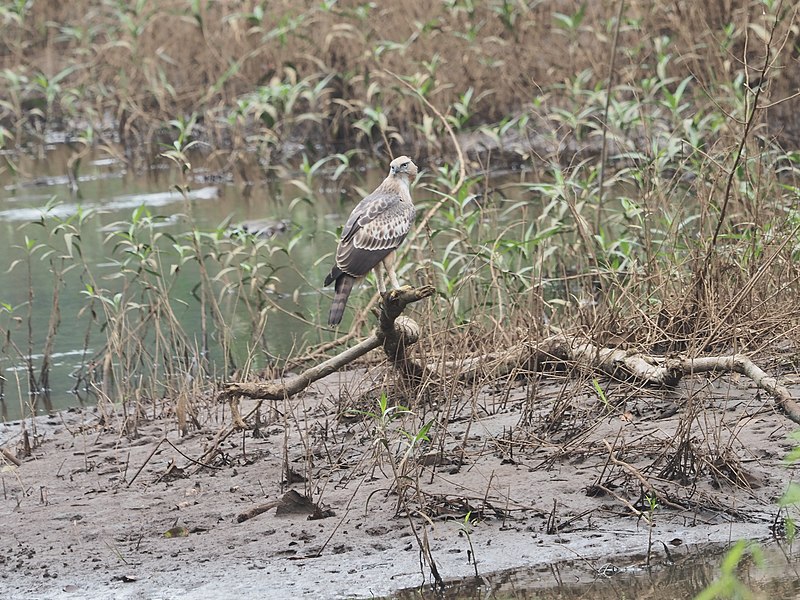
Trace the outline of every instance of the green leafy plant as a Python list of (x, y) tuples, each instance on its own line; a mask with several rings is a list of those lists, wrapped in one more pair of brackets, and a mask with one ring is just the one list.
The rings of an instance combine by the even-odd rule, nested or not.
[(719, 598), (732, 598), (744, 600), (755, 597), (749, 587), (738, 578), (737, 570), (742, 562), (750, 557), (758, 565), (763, 564), (763, 555), (758, 545), (749, 543), (741, 539), (727, 552), (721, 564), (719, 577), (694, 597), (694, 600), (713, 600)]
[(475, 578), (479, 578), (477, 563), (477, 559), (471, 537), (473, 525), (472, 515), (472, 511), (468, 511), (460, 525), (460, 530), (466, 538), (469, 546), (468, 555), (468, 561), (472, 563), (474, 568)]

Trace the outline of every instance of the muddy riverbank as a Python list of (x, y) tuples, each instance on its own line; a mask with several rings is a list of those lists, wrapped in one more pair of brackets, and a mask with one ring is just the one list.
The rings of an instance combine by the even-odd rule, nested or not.
[[(533, 401), (529, 383), (510, 381), (505, 395), (483, 393), (477, 402), (452, 407), (452, 421), (442, 438), (433, 433), (413, 472), (413, 488), (400, 503), (391, 467), (377, 449), (374, 421), (342, 414), (343, 400), (375, 381), (363, 371), (327, 377), (300, 397), (261, 414), (258, 430), (234, 433), (220, 442), (219, 432), (229, 423), (225, 406), (214, 406), (198, 418), (202, 427), (181, 438), (170, 416), (138, 419), (135, 436), (121, 434), (121, 415), (101, 417), (96, 411), (71, 411), (26, 424), (32, 454), (25, 458), (21, 423), (0, 426), (0, 446), (20, 457), (18, 467), (8, 460), (2, 470), (0, 588), (3, 598), (205, 598), (247, 595), (332, 598), (381, 596), (432, 580), (431, 568), (424, 561), (416, 538), (426, 539), (439, 574), (446, 581), (521, 567), (534, 568), (569, 561), (600, 567), (650, 563), (655, 566), (713, 544), (772, 537), (779, 510), (776, 502), (797, 470), (784, 464), (794, 426), (743, 380), (687, 381), (677, 393), (650, 391), (627, 401), (623, 410), (574, 423), (580, 427), (554, 435), (543, 430), (563, 384), (540, 383)], [(693, 403), (703, 403), (703, 418), (693, 418), (696, 459), (694, 481), (668, 480), (655, 470), (681, 449), (676, 441)], [(729, 452), (727, 465), (703, 466), (716, 445)], [(588, 394), (572, 398), (573, 411), (596, 410)], [(653, 506), (643, 508), (643, 480), (652, 486)], [(202, 465), (200, 459), (219, 441), (215, 459)], [(614, 459), (628, 466), (611, 463), (605, 442), (616, 448)]]

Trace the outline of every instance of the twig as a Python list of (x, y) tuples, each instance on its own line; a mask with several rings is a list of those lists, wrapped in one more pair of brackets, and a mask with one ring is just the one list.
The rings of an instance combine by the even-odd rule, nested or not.
[[(451, 139), (458, 157), (459, 165), (459, 178), (455, 185), (454, 185), (447, 194), (452, 195), (458, 190), (466, 179), (465, 168), (465, 161), (462, 149), (450, 124), (438, 109), (423, 96), (409, 83), (393, 72), (387, 69), (386, 71), (415, 94), (441, 121)], [(418, 230), (422, 229), (429, 219), (428, 214), (426, 214), (426, 218), (424, 218)]]
[(638, 509), (631, 503), (626, 499), (622, 497), (610, 489), (602, 485), (598, 484), (597, 488), (601, 490), (605, 493), (616, 498), (620, 502), (626, 506), (637, 518), (644, 518), (649, 524), (649, 520), (646, 514)]
[(756, 116), (760, 112), (761, 108), (758, 103), (762, 91), (765, 86), (771, 59), (771, 46), (777, 26), (779, 22), (782, 4), (782, 0), (776, 10), (774, 22), (768, 39), (765, 44), (765, 55), (764, 64), (760, 74), (762, 83), (756, 89), (753, 101), (753, 108), (745, 124), (745, 128), (742, 135), (734, 158), (734, 162), (728, 173), (723, 203), (715, 230), (704, 262), (702, 275), (705, 275), (711, 255), (715, 247), (723, 224), (725, 220), (737, 169), (743, 155), (745, 145)]
[[(393, 72), (386, 70), (386, 72), (393, 76), (402, 84), (408, 88), (439, 118), (446, 130), (453, 144), (458, 157), (459, 167), (459, 177), (457, 181), (446, 194), (427, 211), (409, 238), (414, 239), (425, 229), (433, 216), (447, 201), (447, 197), (455, 194), (462, 186), (466, 178), (466, 173), (465, 158), (462, 149), (452, 128), (442, 113), (423, 96), (409, 83)], [(406, 255), (411, 246), (406, 244), (400, 258)]]
[(126, 487), (130, 487), (137, 478), (144, 468), (149, 462), (158, 450), (163, 442), (167, 440), (164, 436), (152, 450), (144, 462), (139, 468), (131, 480), (127, 483)]
[(166, 441), (171, 447), (183, 457), (192, 463), (201, 467), (212, 469), (220, 470), (222, 468), (216, 466), (205, 463), (194, 459), (190, 457), (183, 452), (178, 448), (169, 440), (169, 439), (165, 438), (161, 441)]
[(0, 454), (9, 462), (16, 466), (21, 466), (22, 462), (18, 459), (16, 457), (12, 452), (5, 448), (0, 448)]
[(607, 449), (609, 454), (609, 461), (613, 464), (622, 468), (629, 473), (634, 476), (647, 491), (654, 495), (656, 494), (655, 490), (650, 482), (636, 469), (631, 465), (619, 459), (615, 455), (615, 451), (606, 439), (602, 439), (603, 443)]
[(705, 347), (714, 341), (721, 328), (727, 323), (728, 319), (738, 308), (741, 303), (750, 295), (756, 284), (768, 272), (770, 268), (788, 244), (794, 243), (800, 230), (800, 224), (797, 224), (788, 235), (784, 236), (783, 240), (770, 256), (762, 260), (761, 266), (737, 292), (733, 299), (724, 307), (725, 311), (717, 321), (713, 328), (698, 347)]

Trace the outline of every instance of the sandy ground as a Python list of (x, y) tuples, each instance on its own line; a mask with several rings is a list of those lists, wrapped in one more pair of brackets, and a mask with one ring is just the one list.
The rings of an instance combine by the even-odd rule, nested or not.
[[(388, 454), (380, 443), (376, 419), (358, 413), (340, 419), (341, 407), (382, 376), (375, 370), (328, 377), (272, 414), (262, 410), (259, 431), (238, 432), (225, 439), (205, 467), (197, 464), (228, 420), (227, 408), (215, 405), (196, 411), (201, 428), (179, 436), (174, 416), (142, 417), (134, 435), (122, 435), (119, 416), (102, 425), (96, 411), (72, 411), (26, 423), (34, 448), (18, 467), (0, 458), (0, 598), (223, 598), (237, 596), (339, 598), (380, 596), (431, 581), (431, 569), (423, 561), (416, 537), (427, 537), (438, 572), (448, 581), (515, 568), (533, 568), (573, 561), (599, 569), (606, 564), (644, 563), (649, 548), (653, 564), (734, 539), (769, 539), (778, 512), (777, 501), (798, 469), (783, 464), (795, 426), (745, 380), (728, 378), (686, 380), (678, 391), (638, 390), (627, 385), (605, 386), (606, 402), (600, 400), (590, 381), (574, 378), (508, 379), (480, 389), (464, 390), (449, 403), (415, 407), (416, 416), (397, 420), (385, 431), (396, 469), (407, 469), (409, 486), (400, 502)], [(441, 420), (403, 465), (407, 439), (400, 426), (412, 433), (437, 414)], [(0, 446), (17, 454), (24, 447), (21, 423), (0, 424)], [(273, 501), (269, 510), (238, 523), (238, 515)], [(407, 516), (408, 510), (425, 512), (427, 519)], [(465, 536), (464, 515), (475, 519)], [(374, 410), (369, 400), (355, 408)], [(656, 496), (654, 509), (643, 497)]]

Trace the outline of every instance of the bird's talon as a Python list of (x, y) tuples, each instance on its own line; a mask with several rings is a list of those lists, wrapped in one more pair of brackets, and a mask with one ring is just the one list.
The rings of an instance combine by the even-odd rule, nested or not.
[(397, 288), (389, 290), (386, 292), (381, 293), (382, 299), (387, 299), (387, 298), (392, 300), (396, 298), (401, 294), (411, 291), (415, 288), (409, 285), (404, 285)]

